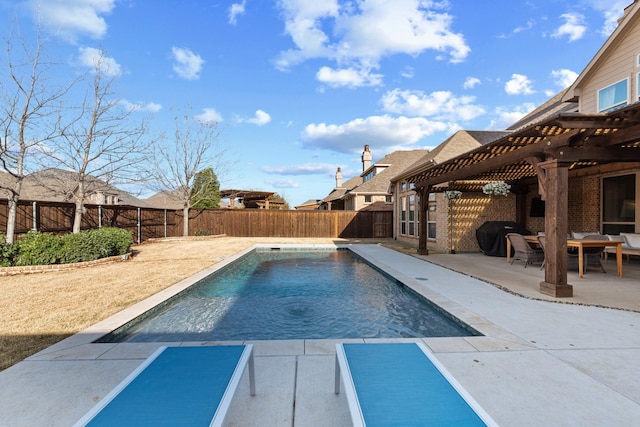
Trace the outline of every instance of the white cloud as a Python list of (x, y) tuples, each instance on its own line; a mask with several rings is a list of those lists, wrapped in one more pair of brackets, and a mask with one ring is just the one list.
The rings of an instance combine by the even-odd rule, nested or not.
[[(463, 35), (452, 30), (452, 17), (442, 9), (448, 8), (448, 2), (409, 0), (382, 1), (372, 0), (340, 3), (336, 0), (303, 1), (299, 0), (279, 0), (285, 19), (285, 31), (291, 37), (295, 47), (280, 53), (275, 62), (276, 68), (285, 70), (308, 59), (320, 58), (335, 62), (338, 70), (369, 70), (378, 68), (380, 60), (385, 57), (401, 54), (416, 56), (428, 50), (448, 55), (450, 62), (462, 62), (470, 51)], [(370, 79), (362, 79), (362, 84), (371, 85)]]
[(560, 38), (567, 36), (570, 42), (576, 41), (583, 37), (587, 29), (585, 22), (584, 24), (585, 19), (584, 15), (577, 13), (565, 13), (559, 17), (565, 21), (557, 30), (552, 33), (552, 37), (556, 38)]
[(569, 69), (559, 69), (557, 70), (552, 70), (551, 75), (553, 79), (555, 84), (563, 89), (569, 86), (575, 81), (579, 74)]
[(285, 179), (283, 180), (267, 181), (266, 183), (271, 186), (275, 188), (298, 188), (299, 184), (293, 180), (291, 179)]
[(133, 103), (125, 99), (121, 99), (120, 104), (126, 109), (130, 111), (143, 112), (149, 112), (154, 113), (160, 111), (162, 108), (161, 104), (150, 102), (145, 103), (143, 102), (139, 102)]
[(631, 3), (631, 0), (588, 0), (587, 3), (589, 3), (593, 9), (597, 10), (603, 14), (604, 22), (600, 32), (605, 37), (609, 35), (614, 31), (618, 24), (617, 21), (622, 15), (625, 7)]
[(92, 38), (97, 39), (103, 38), (107, 31), (107, 25), (104, 18), (101, 15), (109, 14), (115, 7), (116, 0), (29, 0), (27, 4), (44, 24), (61, 35), (75, 41), (79, 35), (86, 35)]
[(400, 73), (401, 76), (408, 79), (413, 78), (415, 73), (414, 68), (409, 66), (406, 66)]
[(346, 123), (337, 125), (324, 123), (307, 125), (301, 135), (303, 148), (319, 148), (344, 153), (360, 153), (364, 145), (375, 141), (377, 150), (384, 151), (410, 146), (424, 137), (431, 135), (436, 132), (445, 132), (460, 129), (455, 123), (433, 121), (423, 118), (393, 117), (386, 115), (381, 116), (372, 116), (362, 119), (356, 119)]
[(372, 74), (370, 70), (349, 68), (336, 70), (329, 68), (331, 67), (324, 66), (317, 72), (316, 76), (317, 80), (332, 87), (347, 87), (352, 88), (366, 86), (378, 86), (382, 84), (382, 75), (378, 74)]
[(249, 119), (244, 120), (248, 123), (254, 124), (260, 126), (267, 124), (271, 121), (271, 116), (267, 113), (262, 110), (257, 110), (254, 117)]
[(471, 89), (481, 83), (481, 81), (479, 78), (473, 77), (467, 77), (467, 78), (464, 83), (463, 86), (464, 89)]
[(455, 121), (459, 120), (466, 121), (471, 120), (486, 113), (484, 108), (473, 103), (476, 97), (470, 96), (455, 97), (450, 91), (437, 91), (430, 94), (426, 94), (420, 91), (412, 91), (395, 89), (384, 94), (380, 101), (385, 111), (400, 114), (405, 114), (413, 116), (432, 117), (438, 120), (444, 120)]
[(526, 76), (521, 74), (513, 73), (511, 79), (505, 85), (505, 90), (507, 94), (512, 95), (527, 95), (535, 93), (532, 87), (532, 81)]
[(196, 80), (201, 76), (199, 75), (205, 62), (200, 55), (196, 54), (189, 49), (185, 48), (179, 48), (174, 46), (172, 49), (172, 55), (175, 62), (173, 66), (173, 69), (179, 76), (188, 80)]
[(241, 15), (244, 15), (245, 12), (246, 0), (243, 0), (242, 3), (236, 3), (232, 4), (229, 8), (229, 17), (228, 22), (232, 25), (236, 25), (237, 21), (237, 17)]
[(203, 112), (195, 116), (196, 120), (202, 123), (218, 123), (223, 120), (222, 116), (214, 109), (210, 108), (203, 108)]
[(493, 115), (495, 118), (491, 122), (488, 128), (491, 129), (505, 129), (512, 125), (536, 108), (536, 105), (532, 103), (525, 103), (512, 109), (509, 109), (505, 107), (497, 107)]
[(282, 175), (319, 175), (334, 174), (339, 165), (333, 164), (316, 163), (306, 164), (291, 166), (283, 166), (277, 167), (265, 166), (260, 169), (266, 173)]
[(99, 66), (99, 68), (103, 75), (110, 77), (116, 77), (122, 74), (122, 68), (116, 61), (114, 58), (106, 56), (101, 49), (86, 47), (79, 47), (79, 52), (78, 61), (81, 66), (88, 67), (95, 71)]

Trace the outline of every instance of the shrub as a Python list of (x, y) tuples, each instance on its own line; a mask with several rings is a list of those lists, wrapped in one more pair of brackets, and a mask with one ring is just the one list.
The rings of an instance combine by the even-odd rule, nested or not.
[(30, 231), (20, 238), (16, 244), (18, 248), (15, 264), (19, 266), (30, 265), (41, 265), (56, 264), (60, 262), (60, 251), (62, 244), (60, 237), (50, 233), (43, 233), (35, 231)]
[(87, 231), (77, 234), (68, 234), (62, 237), (63, 243), (62, 247), (61, 262), (66, 263), (89, 261), (112, 256), (122, 255), (127, 253), (133, 243), (131, 233), (125, 230), (116, 228), (104, 228)]
[(14, 265), (17, 253), (18, 247), (12, 244), (5, 244), (6, 236), (4, 232), (0, 232), (0, 267), (5, 267)]
[[(133, 243), (131, 233), (125, 230), (116, 228), (103, 228), (94, 230), (85, 231), (77, 234), (69, 234), (58, 236), (50, 233), (30, 232), (23, 236), (14, 247), (7, 257), (2, 258), (2, 247), (0, 247), (0, 263), (5, 259), (15, 258), (15, 265), (43, 265), (63, 263), (71, 263), (95, 260), (111, 256), (125, 255)], [(12, 265), (10, 263), (1, 265)]]

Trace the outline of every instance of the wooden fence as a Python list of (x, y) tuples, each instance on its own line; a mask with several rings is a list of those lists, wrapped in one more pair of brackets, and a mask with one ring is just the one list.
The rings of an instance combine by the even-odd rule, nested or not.
[[(189, 221), (189, 235), (215, 235), (224, 234), (237, 237), (302, 237), (383, 238), (392, 237), (392, 212), (316, 211), (290, 211), (251, 209), (238, 210), (222, 209), (191, 209)], [(136, 242), (140, 243), (150, 238), (177, 237), (182, 235), (183, 222), (182, 211), (167, 210), (115, 205), (100, 206), (96, 205), (86, 205), (81, 229), (90, 229), (113, 226), (130, 230)], [(16, 221), (16, 234), (20, 235), (32, 230), (47, 232), (62, 233), (71, 232), (75, 205), (67, 203), (20, 201)], [(5, 201), (0, 203), (0, 230), (6, 230), (7, 212), (7, 205)]]

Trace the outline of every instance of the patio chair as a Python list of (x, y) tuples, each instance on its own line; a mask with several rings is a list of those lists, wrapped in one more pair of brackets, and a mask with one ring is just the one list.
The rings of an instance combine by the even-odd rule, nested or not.
[(540, 247), (543, 252), (543, 261), (540, 268), (541, 270), (544, 269), (546, 261), (546, 254), (545, 249), (546, 241), (546, 237), (543, 232), (543, 234), (538, 234), (537, 237)]
[(336, 344), (336, 353), (335, 393), (339, 395), (341, 378), (343, 382), (352, 420), (353, 426), (378, 425), (433, 425), (498, 426), (495, 422), (432, 354), (423, 343), (383, 343), (381, 344)]
[[(589, 262), (599, 266), (602, 272), (607, 273), (602, 262), (602, 255), (605, 248), (603, 247), (593, 247), (591, 248), (583, 248), (584, 264), (584, 271), (586, 272), (588, 268)], [(596, 234), (588, 235), (583, 238), (586, 240), (610, 240), (606, 235)]]
[(522, 235), (515, 233), (508, 233), (507, 238), (511, 241), (511, 245), (515, 252), (514, 256), (511, 257), (511, 265), (516, 260), (520, 260), (524, 262), (525, 269), (530, 264), (542, 263), (544, 260), (544, 254), (542, 250), (537, 248), (532, 248), (524, 238)]
[(255, 384), (253, 354), (253, 345), (179, 347), (161, 347), (145, 361), (75, 424), (75, 426), (126, 426), (151, 426), (201, 425), (221, 426), (241, 377), (248, 364), (249, 370), (250, 393), (255, 396)]

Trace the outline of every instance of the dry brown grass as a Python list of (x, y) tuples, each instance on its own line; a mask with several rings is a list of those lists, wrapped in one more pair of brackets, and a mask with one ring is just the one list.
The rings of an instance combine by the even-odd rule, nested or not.
[(174, 284), (215, 263), (219, 258), (232, 255), (257, 243), (333, 243), (333, 239), (293, 239), (235, 238), (222, 237), (214, 238), (166, 241), (135, 246), (132, 260), (67, 271), (0, 277), (0, 370), (5, 369), (23, 359)]

